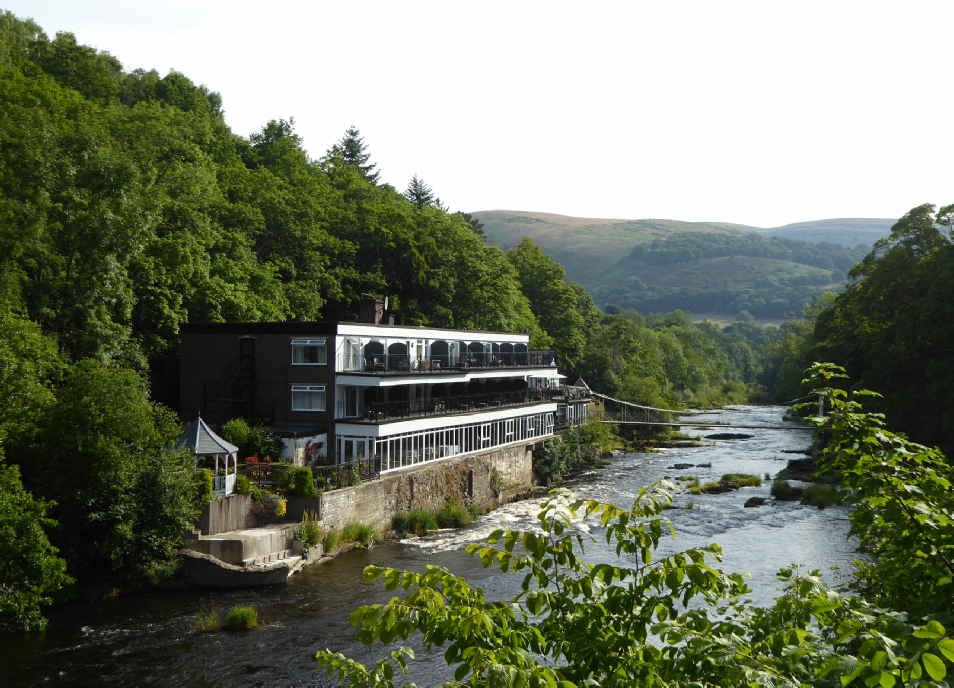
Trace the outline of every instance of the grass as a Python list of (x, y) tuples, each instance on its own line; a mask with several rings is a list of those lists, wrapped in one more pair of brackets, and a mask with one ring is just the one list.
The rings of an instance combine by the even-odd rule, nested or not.
[[(709, 468), (713, 467), (711, 462), (706, 462), (708, 463), (701, 464), (697, 464), (696, 468)], [(714, 442), (713, 445), (715, 444)]]
[(678, 481), (691, 482), (695, 481), (696, 485), (698, 482), (698, 477), (691, 475), (687, 475), (683, 476), (679, 476), (675, 479)]
[(821, 510), (836, 503), (838, 499), (838, 490), (833, 487), (816, 483), (811, 485), (805, 489), (801, 497), (800, 503), (804, 505), (815, 506)]
[(762, 483), (762, 479), (755, 475), (741, 474), (724, 474), (719, 482), (707, 482), (702, 485), (697, 477), (693, 477), (689, 485), (689, 493), (695, 495), (724, 492), (745, 487), (759, 487)]
[(326, 532), (323, 541), (323, 546), (326, 554), (330, 553), (338, 544), (338, 531), (330, 530)]
[(325, 536), (323, 529), (319, 526), (316, 514), (312, 511), (305, 511), (301, 525), (296, 535), (297, 539), (303, 543), (305, 551), (319, 544)]
[(218, 611), (213, 609), (206, 615), (201, 614), (195, 617), (193, 623), (194, 629), (196, 633), (210, 633), (220, 631), (220, 621)]
[(762, 480), (759, 476), (746, 474), (733, 474), (724, 474), (720, 480), (720, 483), (726, 485), (736, 488), (749, 487), (756, 487), (761, 486)]
[(230, 612), (228, 616), (228, 627), (232, 630), (253, 630), (258, 624), (258, 620), (257, 611), (250, 607), (235, 607)]
[(467, 525), (473, 521), (470, 512), (459, 503), (448, 501), (441, 507), (435, 515), (438, 525), (442, 528), (460, 528)]
[(777, 479), (773, 483), (771, 489), (771, 494), (776, 500), (783, 501), (797, 501), (802, 497), (804, 490), (801, 488), (793, 486), (785, 480)]
[(368, 525), (358, 522), (354, 522), (346, 525), (341, 531), (339, 537), (340, 544), (357, 543), (365, 547), (371, 547), (375, 540), (380, 540), (380, 536)]
[(429, 530), (436, 530), (438, 526), (437, 520), (434, 515), (429, 512), (419, 509), (413, 509), (413, 510), (396, 514), (392, 520), (392, 529), (402, 535), (410, 534), (421, 535), (426, 535)]

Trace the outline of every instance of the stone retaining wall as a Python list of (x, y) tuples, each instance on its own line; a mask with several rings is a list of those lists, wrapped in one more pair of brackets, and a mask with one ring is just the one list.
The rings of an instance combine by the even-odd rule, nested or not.
[(504, 497), (529, 489), (532, 484), (532, 441), (454, 459), (427, 464), (395, 473), (386, 474), (378, 480), (325, 493), (321, 499), (319, 517), (327, 528), (339, 528), (351, 522), (361, 522), (381, 530), (388, 530), (394, 514), (418, 508), (436, 512), (447, 500), (457, 500), (466, 505), (475, 504), (483, 510), (501, 504)]

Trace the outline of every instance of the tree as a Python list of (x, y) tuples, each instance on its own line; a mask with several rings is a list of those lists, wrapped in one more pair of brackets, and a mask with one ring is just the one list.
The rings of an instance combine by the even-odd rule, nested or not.
[[(485, 566), (524, 577), (521, 592), (508, 601), (488, 602), (484, 590), (439, 567), (428, 565), (423, 573), (371, 566), (365, 568), (365, 582), (381, 580), (387, 590), (403, 592), (385, 604), (362, 606), (350, 616), (362, 643), (387, 645), (413, 637), (429, 649), (441, 648), (455, 679), (445, 686), (532, 688), (600, 685), (613, 688), (683, 686), (754, 687), (940, 686), (954, 664), (954, 630), (950, 617), (954, 553), (951, 524), (951, 467), (941, 454), (886, 431), (880, 418), (866, 413), (832, 384), (844, 372), (825, 364), (814, 364), (809, 380), (828, 401), (831, 414), (809, 420), (832, 439), (821, 468), (839, 470), (850, 488), (852, 531), (876, 560), (861, 564), (854, 584), (837, 591), (827, 586), (818, 573), (789, 568), (778, 571), (782, 593), (770, 607), (753, 607), (742, 598), (748, 591), (740, 574), (727, 575), (716, 567), (722, 551), (716, 543), (655, 559), (662, 534), (676, 532), (662, 515), (671, 502), (668, 482), (642, 489), (630, 509), (591, 500), (573, 500), (570, 491), (554, 490), (538, 514), (536, 528), (524, 532), (496, 530), (482, 543), (466, 547)], [(403, 646), (369, 667), (327, 650), (318, 653), (319, 665), (350, 685), (393, 688), (397, 671), (406, 672), (413, 650)], [(599, 532), (615, 555), (593, 564), (585, 552)]]
[(554, 339), (559, 364), (572, 372), (585, 354), (585, 342), (584, 319), (579, 309), (580, 299), (575, 289), (565, 281), (565, 269), (526, 236), (506, 254), (515, 269), (523, 292), (530, 302), (533, 312), (539, 317), (541, 326)]
[(473, 232), (486, 241), (486, 236), (483, 223), (477, 218), (471, 215), (470, 213), (460, 212), (459, 214), (463, 216), (463, 218), (467, 220)]
[(85, 588), (99, 589), (112, 584), (142, 584), (171, 573), (183, 531), (191, 526), (199, 515), (194, 486), (194, 458), (186, 452), (167, 450), (178, 433), (178, 421), (170, 411), (150, 402), (142, 379), (134, 371), (104, 367), (91, 359), (72, 365), (54, 403), (39, 420), (39, 439), (34, 445), (10, 447), (10, 455), (19, 465), (25, 481), (36, 495), (56, 502), (50, 513), (60, 524), (51, 538), (68, 562), (69, 572)]
[(408, 201), (414, 204), (419, 208), (436, 205), (437, 200), (432, 191), (423, 180), (419, 178), (415, 173), (408, 185), (404, 194)]
[(377, 185), (380, 175), (380, 171), (375, 171), (376, 163), (369, 164), (370, 155), (367, 151), (367, 147), (358, 129), (352, 125), (347, 130), (337, 145), (341, 150), (345, 161), (358, 169), (369, 184)]
[(41, 500), (37, 500), (22, 487), (18, 467), (4, 464), (0, 450), (0, 630), (42, 630), (47, 624), (40, 612), (41, 607), (51, 604), (55, 593), (73, 580), (66, 574), (66, 562), (57, 556), (57, 549), (50, 544), (45, 530), (55, 528), (56, 522), (46, 516), (52, 504)]

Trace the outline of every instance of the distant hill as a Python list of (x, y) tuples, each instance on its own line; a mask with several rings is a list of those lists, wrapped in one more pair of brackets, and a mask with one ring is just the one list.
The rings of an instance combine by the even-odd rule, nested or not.
[(880, 218), (839, 218), (797, 223), (765, 230), (754, 230), (769, 236), (777, 236), (815, 242), (825, 242), (850, 247), (860, 244), (873, 245), (878, 239), (888, 236), (896, 220)]
[(696, 314), (720, 314), (730, 320), (743, 310), (760, 319), (779, 319), (790, 313), (797, 313), (827, 290), (841, 288), (851, 267), (863, 257), (877, 239), (888, 235), (895, 220), (848, 218), (799, 223), (775, 228), (760, 228), (732, 223), (580, 218), (544, 213), (496, 210), (471, 213), (483, 222), (488, 241), (508, 249), (527, 235), (566, 268), (568, 279), (582, 283), (602, 308), (611, 304), (650, 313), (680, 309)]
[(488, 240), (506, 249), (517, 243), (522, 236), (527, 236), (543, 248), (565, 267), (570, 280), (578, 281), (589, 287), (622, 258), (628, 256), (636, 245), (684, 232), (738, 235), (747, 232), (817, 242), (825, 242), (851, 247), (861, 244), (871, 245), (879, 238), (888, 235), (895, 220), (852, 218), (823, 220), (793, 224), (775, 228), (761, 228), (727, 222), (685, 222), (676, 220), (654, 219), (633, 220), (604, 218), (581, 218), (542, 212), (499, 210), (471, 212), (483, 223)]

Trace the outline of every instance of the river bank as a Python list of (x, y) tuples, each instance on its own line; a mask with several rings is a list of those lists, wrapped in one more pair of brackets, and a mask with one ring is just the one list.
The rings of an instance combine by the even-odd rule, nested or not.
[[(378, 586), (362, 584), (363, 567), (372, 564), (419, 570), (428, 564), (442, 565), (484, 588), (489, 598), (507, 599), (519, 589), (520, 577), (500, 574), (496, 569), (484, 569), (461, 549), (467, 543), (479, 540), (497, 528), (531, 528), (542, 497), (500, 507), (464, 529), (388, 543), (369, 550), (355, 550), (294, 575), (286, 586), (250, 591), (205, 592), (189, 590), (106, 599), (53, 610), (47, 634), (0, 640), (0, 672), (11, 686), (70, 685), (338, 685), (316, 670), (315, 650), (329, 648), (366, 662), (382, 655), (382, 649), (362, 647), (346, 617), (359, 605), (389, 600), (391, 595)], [(759, 487), (712, 495), (690, 495), (682, 489), (675, 496), (676, 509), (668, 510), (679, 537), (661, 542), (664, 553), (717, 541), (724, 548), (724, 570), (750, 572), (753, 603), (765, 604), (775, 596), (775, 570), (795, 562), (825, 570), (835, 564), (847, 573), (854, 558), (854, 544), (845, 538), (848, 528), (846, 510), (839, 506), (823, 510), (770, 500), (770, 480)], [(692, 473), (704, 481), (715, 480), (724, 473), (777, 474), (794, 454), (808, 446), (811, 431), (760, 431), (745, 440), (701, 440), (704, 446), (616, 456), (605, 467), (585, 472), (565, 484), (581, 496), (628, 505), (642, 485), (689, 472), (669, 468), (679, 463), (693, 463)], [(194, 634), (192, 618), (214, 606), (225, 612), (235, 605), (255, 606), (265, 627), (249, 633)], [(756, 425), (779, 424), (784, 408), (738, 407), (707, 415), (708, 421)], [(412, 665), (412, 679), (427, 687), (446, 678), (440, 651), (420, 652)], [(587, 557), (594, 561), (612, 556), (603, 546), (587, 547)], [(754, 496), (767, 498), (766, 507), (744, 509), (745, 500)], [(683, 431), (700, 438), (712, 431), (694, 430), (688, 424)]]

